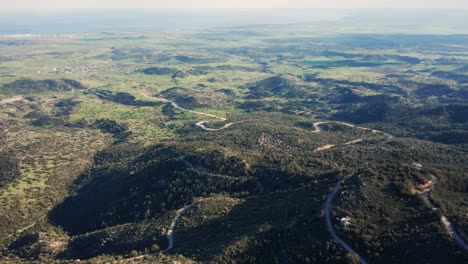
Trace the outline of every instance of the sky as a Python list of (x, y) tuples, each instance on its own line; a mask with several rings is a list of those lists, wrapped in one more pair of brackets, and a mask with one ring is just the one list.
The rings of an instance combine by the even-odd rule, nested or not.
[(183, 9), (230, 8), (237, 8), (241, 9), (252, 8), (260, 9), (267, 8), (434, 8), (457, 9), (468, 9), (468, 0), (14, 0), (0, 0), (0, 4), (2, 11), (35, 11), (46, 10), (69, 9), (126, 8), (148, 9), (171, 8)]

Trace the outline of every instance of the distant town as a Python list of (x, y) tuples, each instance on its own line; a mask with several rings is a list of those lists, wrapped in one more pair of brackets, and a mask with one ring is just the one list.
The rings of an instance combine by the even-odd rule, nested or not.
[(69, 67), (65, 67), (61, 68), (57, 67), (52, 68), (52, 72), (55, 73), (63, 73), (70, 74), (68, 73), (86, 72), (95, 72), (98, 70), (98, 66), (94, 65), (82, 65), (84, 66)]

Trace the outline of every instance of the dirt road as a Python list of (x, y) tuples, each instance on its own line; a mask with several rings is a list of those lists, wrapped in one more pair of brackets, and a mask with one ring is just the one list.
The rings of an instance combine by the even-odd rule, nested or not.
[(338, 236), (334, 229), (333, 224), (331, 220), (331, 204), (339, 189), (341, 185), (346, 179), (350, 178), (350, 176), (347, 176), (342, 179), (334, 186), (333, 190), (329, 195), (326, 200), (325, 207), (325, 216), (327, 228), (332, 237), (351, 254), (358, 257), (361, 264), (367, 264), (367, 263), (364, 258), (363, 258), (354, 250), (342, 239)]

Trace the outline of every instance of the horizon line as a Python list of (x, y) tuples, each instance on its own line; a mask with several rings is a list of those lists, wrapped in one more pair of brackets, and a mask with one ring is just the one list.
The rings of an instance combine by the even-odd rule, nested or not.
[(4, 12), (19, 11), (31, 11), (35, 12), (42, 11), (52, 11), (63, 10), (72, 11), (95, 10), (185, 10), (183, 11), (190, 10), (258, 10), (435, 10), (468, 11), (468, 7), (464, 8), (444, 7), (357, 7), (353, 8), (349, 7), (340, 8), (330, 7), (241, 7), (237, 8), (223, 7), (197, 7), (193, 8), (161, 7), (134, 7), (130, 8), (126, 7), (114, 7), (110, 8), (102, 7), (84, 7), (80, 8), (72, 7), (61, 7), (61, 8), (17, 9), (6, 9), (0, 10), (0, 13)]

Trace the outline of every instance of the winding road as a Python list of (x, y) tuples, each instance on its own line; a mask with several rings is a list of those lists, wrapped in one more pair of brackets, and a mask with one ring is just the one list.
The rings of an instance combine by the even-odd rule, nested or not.
[[(447, 232), (455, 241), (458, 245), (458, 246), (464, 250), (468, 250), (468, 245), (458, 233), (455, 229), (451, 223), (444, 215), (440, 214), (440, 217), (441, 221), (445, 228)], [(435, 184), (437, 183), (437, 179), (435, 176), (431, 176), (432, 180), (431, 184), (428, 188), (423, 191), (416, 191), (417, 193), (422, 195), (422, 197), (428, 204), (431, 209), (435, 211), (439, 211), (440, 213), (440, 209), (435, 206), (430, 200), (429, 195), (431, 191), (435, 188)]]
[[(336, 195), (342, 183), (352, 176), (347, 176), (340, 180), (335, 186), (327, 198), (325, 205), (325, 214), (327, 229), (334, 239), (353, 255), (358, 256), (360, 264), (367, 264), (366, 260), (362, 257), (354, 250), (342, 239), (337, 234), (334, 229), (331, 219), (330, 213), (332, 200)], [(313, 123), (314, 130), (308, 132), (315, 133), (321, 133), (320, 125), (333, 123), (367, 131), (371, 131), (372, 133), (381, 134), (390, 139), (395, 138), (392, 134), (375, 129), (360, 126), (340, 121), (322, 121)], [(441, 215), (441, 220), (451, 237), (453, 237), (459, 246), (465, 250), (468, 250), (468, 246), (450, 223), (445, 216)], [(183, 213), (190, 208), (194, 204), (190, 204), (185, 207), (178, 210), (176, 216), (173, 221), (167, 234), (167, 237), (169, 241), (169, 245), (165, 252), (173, 248), (174, 241), (173, 232), (178, 220)], [(178, 104), (172, 101), (159, 97), (158, 99), (171, 104), (174, 108), (195, 114), (218, 119), (221, 121), (226, 121), (226, 118), (215, 115), (187, 109), (179, 106)], [(196, 123), (196, 125), (206, 131), (220, 131), (230, 127), (237, 123), (226, 123), (223, 127), (215, 129), (206, 127), (205, 124), (211, 121), (201, 121)], [(314, 150), (314, 152), (318, 152), (330, 149), (337, 145), (328, 144)], [(351, 145), (363, 141), (362, 137), (345, 143), (343, 145)], [(428, 192), (423, 196), (425, 196), (430, 205), (433, 210), (439, 210), (430, 201), (427, 196)], [(263, 191), (263, 186), (257, 181), (260, 186), (261, 194)], [(141, 93), (145, 97), (152, 98), (145, 94)], [(189, 168), (194, 169), (190, 163)]]
[(171, 224), (168, 231), (166, 236), (168, 240), (168, 247), (163, 251), (166, 252), (172, 249), (174, 244), (174, 231), (177, 224), (177, 223), (182, 215), (191, 207), (193, 206), (193, 203), (192, 203), (178, 210), (177, 209), (176, 215)]
[[(195, 204), (193, 203), (192, 203), (178, 210), (177, 209), (176, 215), (172, 221), (168, 231), (166, 234), (166, 236), (168, 240), (168, 247), (162, 252), (167, 252), (173, 248), (174, 244), (174, 231), (177, 224), (181, 216), (189, 209)], [(151, 253), (149, 254), (145, 254), (134, 257), (128, 258), (121, 261), (120, 262), (120, 263), (124, 262), (128, 262), (137, 260), (142, 259), (146, 257), (152, 257), (156, 256), (155, 254)]]
[[(314, 130), (309, 132), (314, 133), (319, 133), (323, 131), (320, 129), (320, 125), (325, 124), (330, 124), (332, 123), (346, 126), (350, 127), (367, 131), (371, 131), (372, 133), (376, 133), (381, 134), (389, 138), (390, 139), (394, 137), (394, 136), (388, 133), (379, 130), (367, 128), (365, 127), (359, 126), (352, 124), (339, 121), (322, 121), (313, 123)], [(314, 150), (314, 152), (319, 152), (330, 149), (335, 147), (337, 146), (332, 144), (328, 144), (323, 146), (322, 146)], [(362, 137), (348, 142), (345, 142), (344, 145), (351, 145), (363, 141)]]
[[(458, 245), (461, 248), (466, 251), (468, 250), (468, 245), (462, 238), (454, 228), (450, 221), (443, 215), (441, 215), (441, 221), (449, 234), (455, 241)], [(439, 210), (437, 207), (435, 210)], [(431, 204), (431, 206), (435, 206), (433, 205)]]
[[(395, 137), (389, 133), (374, 129), (364, 127), (340, 121), (321, 121), (313, 123), (314, 130), (309, 132), (314, 133), (318, 133), (322, 132), (319, 125), (325, 124), (329, 124), (333, 123), (342, 125), (358, 129), (369, 131), (373, 133), (378, 133), (386, 136), (389, 138)], [(162, 97), (153, 97), (141, 92), (140, 93), (141, 95), (148, 98), (156, 98), (166, 103), (170, 103), (174, 108), (191, 113), (204, 116), (213, 118), (218, 119), (223, 122), (228, 120), (226, 118), (213, 114), (206, 113), (192, 110), (184, 108), (180, 106), (175, 102)], [(223, 127), (215, 129), (206, 127), (205, 124), (211, 121), (204, 120), (196, 123), (195, 125), (207, 131), (220, 131), (228, 128), (237, 123), (233, 123), (233, 122), (225, 124)], [(350, 145), (361, 141), (364, 139), (357, 139), (352, 141), (346, 142), (345, 145)], [(332, 148), (329, 147), (325, 149)]]
[(223, 127), (216, 129), (211, 128), (207, 128), (204, 124), (208, 122), (209, 121), (201, 121), (197, 123), (196, 122), (196, 127), (197, 126), (207, 131), (218, 131), (223, 130), (230, 127), (231, 126), (235, 124), (236, 123), (228, 123), (223, 126)]
[[(180, 106), (176, 103), (173, 101), (166, 99), (162, 97), (152, 97), (148, 95), (141, 92), (140, 93), (141, 95), (146, 97), (149, 98), (156, 98), (166, 103), (170, 103), (174, 108), (187, 112), (195, 114), (213, 118), (218, 119), (223, 122), (227, 120), (226, 118), (213, 114), (206, 113), (192, 110), (184, 108)], [(194, 125), (201, 128), (206, 131), (220, 131), (230, 127), (231, 126), (235, 124), (233, 122), (225, 124), (223, 127), (215, 129), (213, 128), (207, 128), (205, 124), (211, 122), (209, 121), (206, 120), (198, 122)]]
[[(354, 250), (342, 239), (338, 235), (335, 230), (333, 224), (331, 220), (331, 206), (332, 202), (338, 191), (342, 183), (346, 180), (352, 176), (346, 176), (338, 181), (334, 187), (332, 191), (328, 196), (326, 200), (325, 207), (325, 217), (327, 228), (332, 237), (344, 248), (353, 255), (357, 256), (361, 264), (367, 264), (366, 260), (362, 257)], [(454, 228), (450, 222), (445, 216), (441, 214), (441, 221), (449, 235), (453, 238), (460, 248), (464, 250), (468, 250), (468, 245), (457, 232)], [(434, 187), (438, 180), (432, 175), (432, 183), (428, 188), (423, 191), (416, 191), (417, 193), (422, 195), (423, 199), (427, 202), (432, 210), (437, 211), (441, 211), (429, 200), (429, 193)]]
[(334, 187), (333, 190), (328, 196), (326, 200), (325, 207), (325, 216), (327, 228), (332, 237), (340, 244), (349, 252), (353, 255), (358, 257), (361, 264), (367, 264), (367, 263), (363, 257), (362, 257), (354, 250), (342, 239), (339, 237), (334, 229), (330, 214), (331, 214), (331, 204), (339, 189), (342, 183), (347, 179), (351, 177), (352, 176), (347, 176), (338, 181), (337, 183)]
[(319, 121), (321, 122), (317, 122), (313, 123), (314, 131), (310, 131), (313, 133), (319, 133), (323, 130), (320, 129), (320, 125), (324, 124), (328, 124), (333, 123), (342, 125), (347, 126), (353, 128), (369, 131), (387, 136), (389, 138), (394, 138), (394, 136), (389, 133), (374, 129), (364, 127), (340, 121)]

